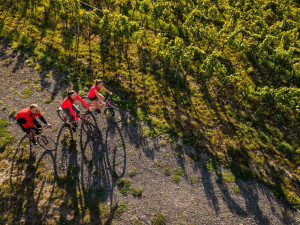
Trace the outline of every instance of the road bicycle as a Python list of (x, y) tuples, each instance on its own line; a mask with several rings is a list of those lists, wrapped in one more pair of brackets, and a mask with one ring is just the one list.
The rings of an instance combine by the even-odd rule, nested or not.
[[(85, 113), (77, 115), (77, 116), (82, 122), (82, 127), (86, 134), (91, 137), (94, 138), (98, 138), (100, 135), (100, 131), (98, 127), (97, 126), (95, 118), (91, 111), (86, 111)], [(59, 108), (57, 111), (59, 117), (63, 122), (67, 123), (68, 119), (68, 117), (63, 111), (61, 107), (59, 107)], [(73, 126), (77, 127), (78, 125), (78, 120), (77, 122), (73, 116), (72, 120), (73, 118), (72, 124), (73, 122)]]
[[(48, 136), (44, 134), (42, 134), (43, 129), (46, 128), (51, 128), (47, 125), (45, 125), (40, 128), (37, 128), (35, 131), (34, 129), (30, 129), (30, 133), (32, 134), (33, 138), (37, 136), (37, 141), (40, 146), (46, 150), (51, 151), (56, 150), (57, 144), (53, 139)], [(36, 130), (39, 131), (37, 133)]]
[[(100, 110), (99, 108), (95, 110), (94, 110), (94, 106), (87, 96), (83, 96), (82, 98), (89, 106), (91, 111), (96, 111), (99, 114), (104, 114), (108, 121), (112, 122), (117, 123), (121, 122), (123, 119), (123, 115), (119, 109), (115, 106), (112, 103), (112, 95), (111, 95), (102, 103), (105, 103), (101, 106)], [(100, 101), (97, 101), (98, 105), (101, 105)]]

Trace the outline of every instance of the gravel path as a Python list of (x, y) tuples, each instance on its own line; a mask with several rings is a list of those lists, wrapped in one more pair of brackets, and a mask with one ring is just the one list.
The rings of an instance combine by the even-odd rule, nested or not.
[[(215, 173), (223, 168), (219, 168), (209, 172), (204, 166), (207, 156), (204, 152), (196, 162), (187, 155), (194, 150), (188, 146), (184, 146), (182, 154), (178, 157), (175, 153), (174, 146), (160, 137), (149, 138), (143, 137), (142, 132), (144, 127), (140, 122), (114, 125), (109, 123), (100, 116), (97, 120), (98, 125), (101, 131), (101, 137), (97, 140), (93, 140), (78, 132), (74, 135), (77, 140), (76, 151), (70, 151), (60, 143), (57, 152), (48, 153), (36, 146), (32, 150), (37, 158), (43, 160), (48, 171), (54, 171), (58, 173), (65, 173), (64, 169), (71, 166), (76, 166), (79, 170), (76, 176), (78, 181), (74, 187), (74, 191), (86, 187), (94, 189), (104, 188), (105, 192), (103, 199), (110, 208), (110, 215), (114, 213), (114, 206), (121, 202), (128, 202), (128, 209), (118, 218), (111, 219), (113, 224), (130, 224), (137, 219), (143, 224), (151, 224), (151, 220), (156, 212), (160, 212), (166, 216), (168, 224), (300, 224), (300, 216), (298, 212), (289, 209), (287, 205), (277, 199), (269, 188), (252, 179), (247, 181), (237, 180), (236, 183), (221, 181)], [(9, 117), (9, 113), (13, 110), (18, 111), (32, 103), (37, 103), (44, 113), (45, 117), (54, 127), (48, 134), (55, 139), (60, 137), (69, 131), (57, 117), (56, 109), (62, 100), (62, 92), (68, 87), (68, 83), (60, 83), (61, 74), (54, 70), (51, 77), (45, 77), (46, 72), (40, 73), (26, 64), (26, 53), (21, 51), (13, 52), (6, 41), (1, 40), (0, 45), (0, 81), (1, 103), (0, 118), (10, 120), (9, 130), (13, 131), (17, 140), (21, 140), (24, 135), (18, 127), (14, 119)], [(141, 188), (143, 192), (141, 196), (125, 195), (121, 194), (118, 186), (116, 177), (130, 179), (130, 187)], [(67, 219), (72, 216), (72, 212), (64, 211), (57, 207), (49, 206), (41, 201), (41, 207), (48, 207), (42, 219), (61, 216)], [(165, 168), (168, 164), (172, 173), (176, 169), (180, 169), (183, 173), (178, 184), (172, 180), (174, 175), (165, 175)], [(126, 118), (130, 121), (135, 121), (128, 113), (124, 112)], [(101, 224), (98, 220), (91, 218), (91, 224)], [(136, 168), (136, 175), (129, 176), (129, 172)], [(238, 186), (240, 193), (233, 192)], [(51, 103), (44, 102), (52, 98)], [(78, 219), (76, 223), (84, 223)], [(39, 217), (32, 221), (39, 221)], [(42, 193), (47, 190), (40, 189)]]

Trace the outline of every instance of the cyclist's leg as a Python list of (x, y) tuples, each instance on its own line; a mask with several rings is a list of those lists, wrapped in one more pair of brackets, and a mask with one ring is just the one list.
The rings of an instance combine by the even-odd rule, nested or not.
[(62, 108), (64, 113), (67, 115), (68, 119), (66, 122), (70, 125), (71, 128), (73, 128), (73, 117), (69, 109), (70, 108)]
[(98, 110), (97, 97), (98, 96), (95, 96), (91, 98), (89, 96), (89, 99), (93, 105), (94, 106), (93, 111), (94, 113), (97, 108)]
[(72, 108), (75, 114), (78, 115), (80, 114), (80, 110), (74, 105), (72, 105)]
[(100, 99), (98, 102), (98, 106), (100, 110), (102, 107), (103, 107), (105, 99), (105, 97), (98, 92), (98, 95)]

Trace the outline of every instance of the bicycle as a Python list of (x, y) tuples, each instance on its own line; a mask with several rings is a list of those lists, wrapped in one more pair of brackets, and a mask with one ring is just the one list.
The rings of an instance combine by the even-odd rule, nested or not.
[[(82, 121), (82, 126), (87, 135), (93, 138), (98, 138), (100, 135), (100, 131), (96, 125), (95, 126), (96, 122), (94, 115), (89, 111), (87, 111), (83, 114), (80, 114), (76, 116)], [(57, 111), (59, 117), (63, 122), (67, 123), (68, 119), (68, 117), (63, 111), (61, 107), (59, 107)], [(73, 116), (72, 120), (73, 118), (72, 124), (73, 122), (73, 126), (77, 126), (78, 124), (78, 120), (77, 122)], [(94, 122), (94, 125), (93, 123), (91, 120), (95, 121)]]
[[(104, 114), (108, 121), (112, 122), (117, 123), (121, 122), (123, 119), (123, 115), (119, 109), (113, 105), (112, 104), (112, 95), (110, 95), (104, 103), (100, 109), (96, 109), (96, 113), (98, 111), (99, 114), (101, 114), (101, 112)], [(87, 96), (84, 96), (81, 98), (85, 100), (89, 106), (91, 111), (95, 111), (94, 108), (94, 106)], [(100, 101), (97, 101), (98, 105), (101, 104)]]
[(30, 133), (31, 133), (34, 139), (35, 136), (39, 136), (37, 137), (37, 141), (40, 146), (46, 150), (51, 151), (56, 150), (57, 145), (56, 141), (55, 141), (51, 138), (46, 135), (42, 134), (43, 129), (46, 127), (46, 128), (50, 128), (49, 126), (45, 125), (40, 128), (38, 128), (36, 129), (40, 132), (38, 133), (32, 129), (30, 129)]

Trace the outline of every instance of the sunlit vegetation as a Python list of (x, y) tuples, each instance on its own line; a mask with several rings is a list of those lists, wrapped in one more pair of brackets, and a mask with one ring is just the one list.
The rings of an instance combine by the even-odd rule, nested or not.
[[(31, 57), (26, 62), (40, 72), (47, 68), (55, 68), (64, 75), (60, 82), (70, 82), (76, 90), (87, 91), (94, 78), (102, 77), (105, 82), (117, 95), (115, 102), (138, 119), (146, 122), (150, 128), (142, 131), (144, 138), (163, 134), (169, 141), (176, 143), (176, 137), (180, 137), (184, 144), (193, 145), (197, 151), (206, 151), (214, 158), (207, 161), (206, 168), (213, 171), (220, 164), (224, 165), (236, 179), (254, 177), (271, 186), (275, 194), (295, 208), (300, 208), (299, 195), (296, 190), (300, 175), (300, 129), (300, 77), (299, 2), (290, 0), (278, 1), (233, 1), (196, 1), (146, 0), (108, 1), (86, 0), (93, 8), (82, 4), (77, 0), (14, 0), (6, 1), (2, 0), (0, 6), (0, 37), (9, 39), (13, 50), (22, 49), (31, 53)], [(30, 97), (34, 91), (28, 87), (23, 94), (24, 99)], [(175, 145), (179, 158), (183, 153), (180, 145)], [(165, 173), (171, 175), (171, 169), (165, 167)]]

